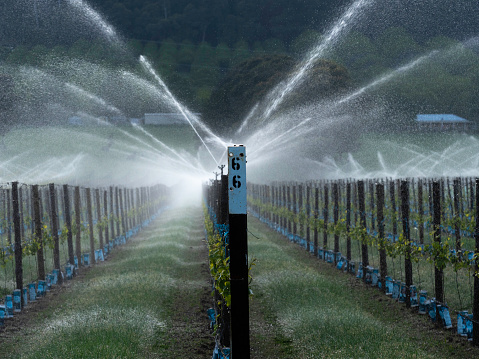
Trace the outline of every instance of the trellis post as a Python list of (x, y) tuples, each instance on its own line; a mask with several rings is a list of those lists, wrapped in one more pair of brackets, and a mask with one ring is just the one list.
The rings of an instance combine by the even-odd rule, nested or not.
[(235, 146), (233, 147), (228, 147), (228, 184), (229, 196), (228, 200), (230, 233), (229, 234), (230, 262), (231, 296), (231, 352), (232, 358), (241, 359), (250, 359), (249, 318), (249, 299), (248, 276), (247, 220), (247, 194), (246, 171), (246, 152), (244, 146)]

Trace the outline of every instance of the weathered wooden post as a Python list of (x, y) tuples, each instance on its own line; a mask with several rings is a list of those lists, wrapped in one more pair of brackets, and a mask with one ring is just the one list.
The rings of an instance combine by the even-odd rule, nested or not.
[(376, 183), (377, 214), (378, 236), (379, 244), (380, 266), (381, 290), (386, 293), (387, 260), (385, 245), (385, 236), (384, 209), (384, 185), (381, 183)]
[[(366, 223), (365, 200), (365, 189), (363, 181), (358, 181), (358, 190), (359, 212), (359, 216), (361, 229), (364, 231), (366, 230)], [(362, 255), (363, 277), (364, 281), (366, 281), (366, 267), (369, 265), (368, 246), (366, 242), (362, 241), (361, 247), (362, 251)]]
[(406, 290), (406, 307), (409, 308), (411, 307), (411, 292), (410, 288), (412, 284), (412, 274), (411, 251), (410, 235), (409, 216), (409, 184), (407, 180), (403, 180), (401, 183), (401, 205), (402, 223), (404, 240), (405, 250), (405, 268)]
[(289, 212), (288, 215), (288, 226), (287, 230), (289, 234), (292, 234), (292, 223), (291, 214), (293, 210), (292, 208), (291, 199), (291, 187), (289, 183), (287, 186), (287, 208)]
[(292, 187), (292, 210), (294, 214), (293, 227), (293, 232), (292, 230), (293, 238), (293, 242), (298, 233), (297, 232), (297, 224), (298, 214), (297, 195), (297, 187), (298, 186), (294, 185)]
[(288, 224), (287, 215), (287, 208), (288, 210), (287, 203), (287, 195), (286, 184), (283, 184), (282, 189), (283, 197), (283, 201), (282, 206), (285, 210), (283, 216), (283, 225), (282, 227), (285, 232), (287, 229)]
[[(15, 266), (16, 288), (22, 290), (23, 286), (23, 272), (22, 255), (23, 257), (22, 249), (22, 245), (21, 226), (19, 208), (18, 186), (18, 182), (12, 182), (12, 196), (13, 214), (14, 232), (14, 236)], [(22, 297), (22, 302), (23, 304), (23, 295)]]
[(120, 217), (119, 191), (118, 187), (115, 187), (115, 204), (116, 214), (115, 212), (116, 220), (116, 235), (119, 236), (121, 235), (120, 227), (121, 215)]
[(394, 241), (396, 240), (397, 232), (397, 213), (396, 215), (397, 209), (396, 204), (395, 187), (394, 182), (392, 179), (389, 184), (390, 186), (389, 188), (391, 205), (392, 215), (393, 238), (393, 242)]
[(95, 192), (96, 201), (97, 219), (97, 226), (98, 230), (99, 238), (100, 249), (103, 250), (104, 246), (103, 237), (103, 224), (101, 212), (100, 189), (96, 189)]
[(110, 220), (111, 238), (113, 242), (115, 238), (115, 223), (114, 204), (114, 188), (112, 187), (111, 186), (109, 190), (110, 192)]
[[(122, 226), (123, 236), (124, 234), (126, 238), (127, 231), (127, 227), (128, 225), (126, 219), (124, 206), (123, 195), (124, 191), (121, 190), (123, 189), (119, 189), (119, 198), (120, 214)], [(151, 207), (151, 202), (150, 205)]]
[(347, 241), (347, 245), (346, 256), (348, 263), (350, 262), (352, 258), (351, 257), (352, 253), (351, 252), (351, 239), (350, 235), (351, 221), (351, 182), (349, 181), (347, 182), (346, 195), (346, 221)]
[(314, 247), (314, 256), (317, 257), (318, 255), (318, 250), (319, 232), (317, 222), (319, 219), (319, 189), (316, 185), (315, 192), (314, 213), (315, 223), (313, 235)]
[[(333, 198), (334, 202), (333, 215), (334, 225), (337, 226), (339, 222), (339, 186), (337, 181), (336, 180), (333, 184)], [(334, 250), (335, 254), (334, 259), (334, 263), (337, 264), (337, 253), (340, 251), (339, 246), (339, 235), (335, 229), (334, 238)]]
[[(7, 223), (11, 223), (12, 214), (11, 211), (11, 190), (9, 189), (6, 190), (7, 202)], [(8, 237), (8, 241), (9, 245), (12, 245), (12, 230), (11, 225), (8, 225), (8, 231), (7, 235)]]
[(75, 220), (76, 233), (75, 238), (75, 252), (77, 257), (78, 265), (79, 266), (81, 266), (81, 204), (80, 187), (76, 185), (74, 193)]
[(327, 183), (325, 183), (324, 186), (324, 202), (323, 215), (324, 219), (323, 236), (323, 255), (324, 255), (323, 259), (326, 259), (325, 252), (327, 250), (328, 242), (328, 232), (327, 234), (328, 226), (328, 217), (329, 211), (328, 213), (329, 201), (329, 187)]
[[(441, 183), (438, 181), (433, 181), (432, 185), (433, 203), (433, 222), (434, 242), (437, 247), (441, 246), (441, 211)], [(437, 267), (437, 256), (436, 254), (434, 259), (435, 263), (435, 295), (437, 302), (444, 303), (443, 276), (443, 269)]]
[(106, 189), (103, 194), (104, 194), (104, 210), (105, 230), (105, 242), (108, 247), (109, 244), (109, 224), (108, 205), (108, 192)]
[(310, 200), (311, 194), (311, 185), (307, 184), (309, 185), (306, 185), (306, 221), (305, 225), (306, 235), (307, 252), (310, 253), (311, 248), (310, 247), (311, 238), (310, 237), (310, 226), (311, 206)]
[(418, 179), (418, 217), (419, 237), (419, 241), (422, 245), (424, 242), (424, 223), (423, 202), (423, 183), (422, 179)]
[(38, 277), (39, 279), (44, 280), (45, 278), (45, 267), (44, 260), (43, 245), (42, 226), (40, 209), (41, 207), (40, 202), (40, 198), (38, 185), (33, 185), (32, 188), (33, 205), (34, 211), (35, 238), (35, 240), (38, 244), (37, 255)]
[(479, 215), (476, 214), (479, 213), (479, 178), (475, 178), (475, 206), (476, 210), (475, 223), (475, 231), (474, 235), (475, 239), (475, 255), (476, 257), (473, 276), (474, 276), (474, 292), (473, 315), (473, 346), (479, 346), (479, 276), (479, 260), (476, 259), (479, 258)]
[(375, 221), (374, 214), (375, 210), (374, 191), (374, 183), (371, 179), (369, 182), (370, 204), (371, 218), (371, 228), (373, 232), (376, 228), (375, 225)]
[(68, 233), (67, 234), (68, 253), (69, 259), (69, 264), (74, 265), (74, 261), (73, 238), (72, 233), (71, 212), (70, 207), (69, 190), (68, 185), (65, 184), (63, 187), (64, 202), (65, 218), (66, 225)]
[[(51, 225), (52, 236), (54, 241), (53, 257), (54, 261), (54, 269), (58, 269), (60, 272), (60, 258), (59, 239), (58, 230), (57, 209), (57, 205), (55, 187), (56, 186), (52, 183), (49, 184), (50, 203)], [(61, 284), (62, 280), (61, 275), (58, 275), (58, 283)]]
[(89, 225), (90, 247), (90, 263), (96, 263), (95, 258), (95, 245), (94, 241), (93, 220), (92, 211), (91, 194), (91, 190), (90, 188), (86, 188), (86, 189), (87, 212)]
[[(453, 186), (454, 206), (454, 212), (453, 214), (455, 219), (459, 219), (461, 217), (460, 212), (460, 180), (459, 178), (455, 178), (453, 182)], [(461, 248), (461, 239), (459, 221), (456, 220), (454, 224), (455, 236), (455, 249), (459, 252)]]
[(230, 232), (229, 236), (230, 258), (231, 298), (231, 352), (232, 358), (241, 359), (250, 359), (249, 316), (248, 260), (247, 229), (247, 209), (246, 152), (244, 146), (235, 146), (233, 147), (228, 147), (228, 165), (229, 171), (228, 178), (229, 200), (228, 198)]

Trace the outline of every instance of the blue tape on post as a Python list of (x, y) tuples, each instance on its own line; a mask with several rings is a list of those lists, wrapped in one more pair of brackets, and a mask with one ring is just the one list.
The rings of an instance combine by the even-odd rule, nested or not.
[(228, 182), (229, 204), (229, 214), (247, 214), (247, 196), (246, 173), (246, 152), (244, 146), (235, 146), (233, 147), (228, 147)]

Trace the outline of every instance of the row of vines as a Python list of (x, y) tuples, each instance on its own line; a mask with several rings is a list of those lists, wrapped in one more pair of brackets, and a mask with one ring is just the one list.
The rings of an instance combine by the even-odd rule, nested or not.
[(219, 357), (229, 358), (231, 322), (230, 306), (231, 302), (230, 261), (228, 244), (229, 240), (229, 234), (227, 193), (226, 189), (227, 183), (227, 176), (221, 176), (221, 180), (216, 180), (212, 182), (211, 186), (204, 186), (203, 191), (204, 203), (205, 233), (207, 241), (209, 254), (209, 264), (212, 282), (214, 301), (214, 308), (211, 308), (211, 325), (214, 330), (216, 346), (214, 352)]
[(10, 295), (15, 288), (22, 289), (26, 284), (49, 279), (51, 272), (56, 272), (55, 280), (61, 283), (65, 274), (73, 273), (80, 268), (102, 260), (115, 246), (123, 243), (147, 224), (164, 207), (167, 196), (167, 188), (162, 186), (135, 188), (110, 187), (106, 188), (87, 188), (65, 185), (27, 185), (14, 182), (0, 185), (0, 295)]
[[(458, 322), (464, 317), (475, 323), (479, 323), (479, 235), (478, 231), (479, 181), (471, 178), (419, 179), (401, 180), (353, 180), (319, 181), (304, 183), (274, 183), (270, 185), (248, 184), (249, 211), (271, 226), (302, 246), (314, 255), (327, 260), (330, 252), (331, 262), (345, 261), (345, 268), (367, 281), (366, 273), (377, 272), (379, 288), (387, 292), (387, 281), (402, 283), (405, 289), (404, 301), (409, 308), (417, 303), (412, 290), (442, 306), (460, 314)], [(479, 344), (479, 325), (474, 325), (472, 336), (475, 344)]]

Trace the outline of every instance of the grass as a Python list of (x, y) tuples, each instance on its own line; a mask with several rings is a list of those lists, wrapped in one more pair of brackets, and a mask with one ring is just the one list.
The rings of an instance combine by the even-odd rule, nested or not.
[[(214, 346), (212, 335), (206, 332), (207, 318), (204, 308), (211, 305), (209, 277), (206, 261), (207, 251), (203, 239), (201, 211), (181, 208), (164, 213), (156, 223), (126, 245), (118, 248), (111, 259), (86, 271), (82, 277), (71, 282), (71, 286), (56, 297), (52, 293), (45, 299), (51, 302), (44, 310), (33, 313), (24, 327), (0, 335), (0, 358), (168, 358), (185, 357), (195, 359), (210, 357)], [(315, 258), (251, 216), (249, 222), (249, 255), (257, 260), (252, 273), (253, 277), (250, 321), (251, 325), (252, 359), (328, 358), (427, 358), (476, 357), (479, 353), (461, 338), (434, 327), (424, 316), (419, 316), (348, 274), (341, 273), (330, 265)]]
[(431, 335), (431, 325), (424, 317), (420, 317), (379, 293), (376, 289), (364, 287), (350, 275), (339, 272), (330, 265), (318, 260), (274, 231), (267, 228), (255, 219), (249, 218), (249, 230), (256, 236), (249, 236), (249, 256), (258, 259), (253, 274), (253, 283), (254, 301), (268, 313), (267, 320), (278, 328), (277, 339), (295, 355), (283, 357), (312, 358), (441, 358), (447, 357), (450, 350), (469, 355), (467, 342), (453, 346), (445, 337)]
[(204, 248), (201, 231), (197, 231), (191, 218), (192, 211), (183, 211), (164, 215), (154, 226), (145, 230), (127, 245), (116, 249), (114, 258), (90, 269), (84, 279), (74, 283), (70, 289), (61, 295), (54, 308), (39, 313), (26, 328), (22, 329), (22, 335), (15, 334), (14, 340), (0, 344), (0, 357), (9, 358), (173, 358), (172, 353), (176, 342), (185, 336), (173, 337), (177, 312), (188, 313), (183, 308), (199, 305), (199, 299), (209, 283), (199, 268), (206, 265), (205, 260), (199, 261), (198, 256)]

